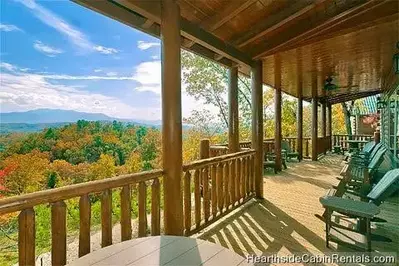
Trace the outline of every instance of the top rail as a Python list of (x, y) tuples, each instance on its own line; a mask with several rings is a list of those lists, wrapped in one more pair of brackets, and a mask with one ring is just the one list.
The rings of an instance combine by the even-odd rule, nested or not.
[(0, 215), (13, 212), (18, 211), (42, 204), (55, 202), (72, 198), (91, 193), (101, 192), (107, 189), (121, 187), (129, 184), (141, 182), (153, 179), (163, 175), (164, 171), (159, 169), (149, 171), (125, 175), (118, 176), (110, 178), (71, 185), (63, 187), (41, 191), (31, 193), (24, 195), (20, 195), (7, 198), (0, 200)]
[(242, 151), (235, 153), (233, 153), (216, 157), (214, 157), (206, 159), (194, 161), (187, 164), (183, 165), (183, 171), (193, 170), (217, 163), (223, 162), (229, 160), (233, 158), (240, 158), (245, 157), (252, 154), (256, 154), (254, 149), (249, 149), (251, 150)]

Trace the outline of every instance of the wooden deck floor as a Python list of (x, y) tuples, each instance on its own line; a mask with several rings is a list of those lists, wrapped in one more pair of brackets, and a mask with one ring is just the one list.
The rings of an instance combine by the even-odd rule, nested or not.
[[(213, 225), (196, 235), (196, 237), (216, 243), (233, 250), (244, 257), (249, 254), (264, 255), (271, 255), (275, 254), (284, 255), (299, 253), (323, 254), (335, 251), (351, 251), (348, 247), (338, 246), (332, 243), (332, 248), (327, 249), (325, 245), (325, 224), (314, 215), (321, 214), (324, 210), (319, 202), (319, 197), (324, 195), (327, 189), (338, 182), (336, 178), (341, 168), (342, 157), (337, 155), (329, 155), (316, 162), (305, 161), (300, 163), (289, 163), (288, 169), (278, 174), (266, 173), (264, 177), (264, 201), (253, 200), (229, 215), (218, 221)], [(398, 196), (396, 196), (381, 205), (382, 213), (378, 216), (387, 219), (388, 223), (376, 225), (372, 232), (390, 237), (394, 242), (372, 242), (372, 248), (379, 252), (397, 252), (399, 243), (399, 222), (395, 217), (399, 212)]]

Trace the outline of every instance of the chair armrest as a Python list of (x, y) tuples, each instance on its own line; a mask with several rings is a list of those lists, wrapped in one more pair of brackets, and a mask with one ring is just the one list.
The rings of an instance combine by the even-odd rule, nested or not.
[(333, 211), (339, 211), (339, 212), (359, 217), (364, 218), (371, 218), (378, 214), (380, 210), (377, 206), (372, 203), (370, 203), (341, 198), (333, 196), (324, 196), (319, 199), (324, 208), (328, 208)]

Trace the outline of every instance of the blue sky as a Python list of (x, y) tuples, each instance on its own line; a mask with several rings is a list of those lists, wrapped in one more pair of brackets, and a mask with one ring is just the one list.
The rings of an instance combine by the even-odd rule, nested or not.
[[(160, 84), (161, 80), (160, 68), (160, 41), (152, 37), (69, 1), (0, 0), (1, 10), (0, 32), (1, 42), (1, 83), (0, 96), (1, 112), (24, 111), (41, 108), (66, 109), (88, 112), (101, 113), (120, 118), (129, 118), (149, 120), (157, 120), (161, 118)], [(183, 116), (188, 116), (192, 109), (196, 109), (202, 105), (190, 97), (183, 91)]]

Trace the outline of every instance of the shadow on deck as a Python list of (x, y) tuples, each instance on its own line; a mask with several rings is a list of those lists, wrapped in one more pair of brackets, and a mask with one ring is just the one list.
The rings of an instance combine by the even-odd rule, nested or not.
[[(327, 189), (338, 182), (335, 177), (340, 173), (342, 156), (330, 155), (322, 158), (317, 162), (306, 161), (299, 163), (290, 163), (287, 170), (275, 175), (265, 171), (264, 182), (264, 200), (253, 200), (195, 236), (196, 237), (216, 243), (233, 250), (244, 257), (249, 254), (264, 255), (287, 255), (297, 253), (305, 253), (318, 254), (339, 251), (352, 251), (347, 247), (339, 246), (332, 244), (329, 250), (325, 245), (325, 224), (314, 215), (321, 214), (324, 210), (319, 202), (319, 197), (324, 195)], [(376, 225), (372, 232), (390, 237), (394, 242), (372, 242), (372, 248), (378, 252), (396, 252), (398, 247), (399, 229), (399, 223), (395, 218), (398, 212), (398, 196), (381, 205), (381, 217), (387, 219), (388, 223)]]

